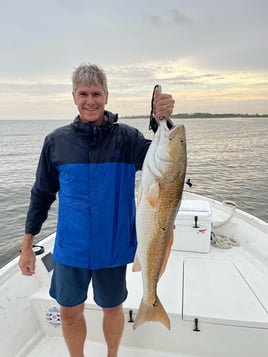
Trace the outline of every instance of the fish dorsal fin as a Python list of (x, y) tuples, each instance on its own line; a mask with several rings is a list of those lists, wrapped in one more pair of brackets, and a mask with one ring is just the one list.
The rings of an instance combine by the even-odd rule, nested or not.
[(172, 228), (171, 234), (168, 241), (167, 248), (165, 254), (160, 272), (159, 279), (162, 276), (166, 268), (166, 267), (169, 257), (171, 249), (174, 239), (174, 231)]
[(146, 196), (148, 202), (150, 206), (154, 208), (157, 204), (159, 199), (159, 193), (160, 189), (159, 186), (159, 182), (158, 184), (157, 182), (151, 185), (150, 186), (148, 192)]

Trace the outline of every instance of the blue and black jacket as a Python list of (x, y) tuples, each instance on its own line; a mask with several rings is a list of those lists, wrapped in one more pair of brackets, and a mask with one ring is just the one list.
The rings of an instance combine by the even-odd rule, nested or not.
[(31, 192), (31, 199), (26, 221), (26, 233), (38, 234), (44, 221), (47, 217), (48, 211), (58, 192), (59, 203), (57, 228), (53, 256), (54, 260), (62, 264), (77, 267), (92, 269), (120, 266), (133, 261), (137, 245), (135, 223), (135, 172), (141, 168), (147, 151), (151, 141), (144, 138), (141, 132), (134, 128), (125, 124), (117, 124), (117, 115), (105, 111), (105, 125), (97, 126), (82, 122), (78, 117), (70, 124), (57, 129), (45, 138), (36, 174), (36, 180)]

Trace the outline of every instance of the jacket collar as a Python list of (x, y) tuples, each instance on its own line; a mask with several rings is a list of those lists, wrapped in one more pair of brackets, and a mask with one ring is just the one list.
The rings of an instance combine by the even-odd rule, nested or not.
[(78, 131), (91, 134), (91, 133), (102, 132), (110, 132), (111, 129), (114, 123), (116, 123), (118, 119), (118, 114), (114, 114), (108, 111), (104, 111), (104, 124), (100, 125), (96, 125), (92, 123), (88, 123), (82, 122), (79, 115), (75, 118), (72, 124), (73, 128)]

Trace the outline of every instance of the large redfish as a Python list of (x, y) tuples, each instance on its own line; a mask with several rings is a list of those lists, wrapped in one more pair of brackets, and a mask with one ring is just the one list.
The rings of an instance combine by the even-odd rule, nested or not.
[(173, 240), (173, 231), (175, 218), (180, 206), (184, 185), (187, 162), (185, 129), (183, 125), (175, 125), (169, 130), (166, 120), (161, 120), (158, 129), (146, 155), (142, 170), (140, 189), (137, 202), (136, 224), (138, 243), (136, 258), (133, 269), (135, 271), (142, 269), (143, 289), (143, 295), (141, 303), (135, 319), (134, 328), (142, 324), (147, 321), (157, 321), (161, 322), (170, 330), (170, 320), (157, 295), (157, 285), (160, 278), (165, 269), (168, 259)]

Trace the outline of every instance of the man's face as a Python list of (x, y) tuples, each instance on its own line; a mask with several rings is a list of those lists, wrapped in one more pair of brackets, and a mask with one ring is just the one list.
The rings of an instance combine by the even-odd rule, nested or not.
[(108, 101), (108, 95), (103, 89), (101, 85), (94, 84), (87, 86), (79, 84), (76, 89), (73, 93), (74, 102), (77, 106), (81, 121), (88, 123), (94, 123), (95, 125), (99, 125), (103, 124), (105, 104), (106, 105)]

